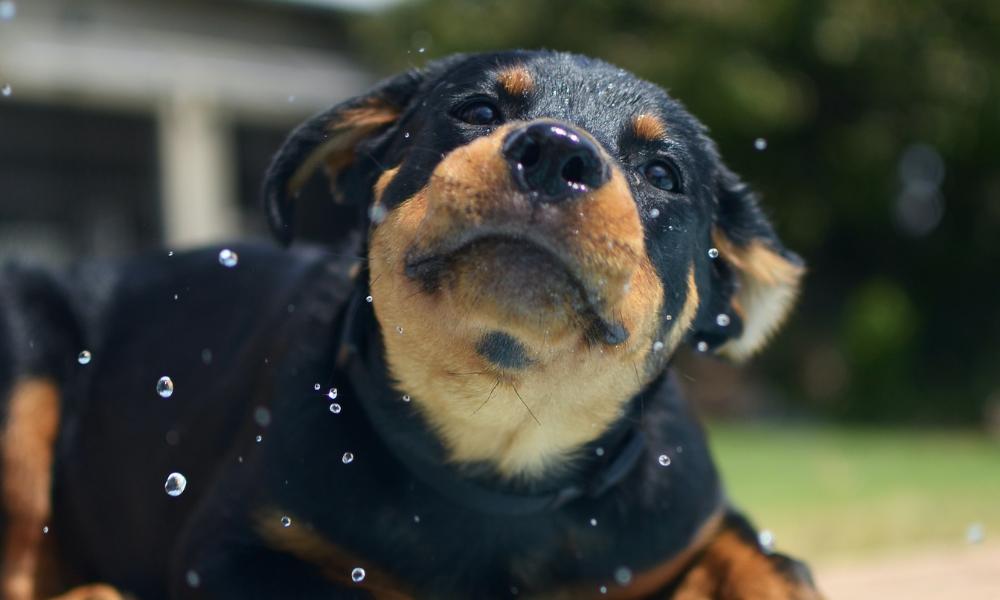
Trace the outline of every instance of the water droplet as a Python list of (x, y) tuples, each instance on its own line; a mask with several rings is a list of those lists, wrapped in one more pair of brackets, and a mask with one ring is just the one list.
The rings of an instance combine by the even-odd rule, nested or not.
[(773, 552), (775, 541), (773, 533), (769, 530), (764, 530), (758, 531), (758, 543), (765, 552), (769, 554)]
[(315, 383), (313, 387), (314, 391), (319, 391), (321, 388), (321, 384), (319, 383)]
[(327, 394), (326, 394), (328, 398), (332, 400), (337, 398), (338, 394), (338, 392), (337, 388), (333, 387), (328, 390)]
[(373, 299), (374, 298), (370, 295), (367, 295), (365, 299), (367, 303), (372, 303)]
[(426, 49), (427, 48), (421, 47), (417, 50), (420, 54), (425, 53)]
[(188, 570), (185, 575), (185, 579), (187, 584), (192, 588), (196, 588), (200, 586), (200, 576), (196, 571), (192, 570)]
[(349, 452), (345, 452), (342, 457), (342, 460), (343, 464), (347, 464), (351, 463), (354, 459), (354, 457), (353, 453)]
[(173, 300), (175, 300), (175, 301), (179, 299), (179, 294), (175, 293), (174, 295), (173, 293)]
[(281, 517), (280, 521), (282, 526), (286, 528), (291, 526), (292, 523), (292, 519), (288, 516), (286, 515)]
[(665, 316), (665, 320), (667, 321), (671, 321), (673, 318), (673, 316), (669, 314)]
[(729, 315), (723, 313), (717, 314), (716, 321), (717, 325), (721, 327), (725, 327), (729, 325), (731, 321)]
[(623, 566), (617, 568), (614, 573), (614, 579), (618, 584), (623, 586), (627, 585), (631, 582), (632, 578), (632, 571), (627, 567)]
[(364, 569), (360, 567), (357, 567), (352, 570), (351, 574), (352, 582), (359, 583), (363, 581), (366, 577), (366, 573)]
[(47, 526), (43, 526), (42, 529), (42, 533), (44, 534), (48, 534), (49, 530), (49, 527)]
[(174, 385), (172, 379), (167, 376), (163, 376), (157, 381), (156, 388), (156, 393), (163, 398), (167, 398), (171, 397), (174, 391)]
[(210, 348), (206, 348), (201, 351), (201, 359), (203, 364), (207, 365), (212, 363), (213, 358), (213, 354)]
[(174, 251), (170, 250), (172, 251), (168, 251), (167, 255), (169, 256), (167, 257), (173, 257), (174, 255)]
[(600, 594), (604, 595), (607, 594), (607, 587), (602, 585), (599, 589)]
[(255, 437), (255, 441), (258, 443), (262, 442), (262, 435), (258, 435)]
[(403, 402), (409, 402), (411, 401), (411, 397), (407, 394), (404, 394), (402, 397)]
[(649, 212), (650, 219), (651, 218), (657, 218), (660, 214), (660, 210), (656, 208), (652, 208)]
[(165, 492), (172, 497), (176, 497), (181, 495), (185, 491), (187, 483), (186, 477), (182, 474), (177, 472), (174, 472), (169, 474), (164, 485)]
[(419, 515), (414, 515), (413, 518), (414, 523), (420, 523), (421, 520)]
[(268, 427), (271, 422), (271, 414), (270, 410), (266, 407), (257, 407), (254, 412), (254, 419), (257, 424), (261, 427)]
[(703, 341), (699, 341), (696, 345), (697, 350), (700, 352), (707, 352), (709, 348), (709, 346), (707, 342)]
[(713, 259), (718, 258), (719, 254), (719, 253), (718, 249), (713, 247), (708, 250), (708, 256)]
[(330, 412), (334, 414), (338, 414), (341, 412), (342, 408), (340, 404), (338, 403), (330, 403), (329, 408)]
[(605, 451), (603, 447), (597, 447), (595, 450), (595, 454), (600, 457), (604, 455)]
[(219, 263), (225, 267), (232, 268), (238, 264), (238, 257), (237, 253), (229, 249), (222, 249), (218, 256)]
[(4, 97), (8, 97), (11, 96), (12, 92), (12, 88), (10, 84), (6, 84), (1, 88), (0, 89), (0, 95), (1, 93)]
[(0, 2), (0, 20), (5, 21), (9, 21), (15, 18), (17, 10), (16, 3), (12, 0), (4, 0)]
[(92, 355), (90, 351), (86, 350), (82, 350), (78, 355), (77, 359), (79, 364), (86, 365), (90, 363), (92, 359)]
[(372, 222), (377, 225), (382, 223), (385, 220), (387, 213), (386, 209), (380, 204), (375, 204), (370, 207), (369, 212), (369, 217)]
[(984, 541), (985, 537), (985, 529), (982, 523), (977, 522), (969, 525), (966, 531), (966, 542), (970, 544), (978, 544)]
[(403, 334), (403, 329), (401, 326), (397, 326), (396, 329), (397, 333), (401, 335)]
[(754, 140), (754, 148), (759, 151), (762, 151), (766, 149), (768, 145), (767, 139), (759, 137)]
[(671, 460), (669, 456), (665, 454), (661, 454), (658, 458), (658, 462), (661, 466), (665, 467), (671, 465)]
[(589, 521), (590, 525), (596, 527), (598, 522), (596, 518), (591, 518)]
[(664, 344), (663, 342), (658, 340), (659, 341), (655, 341), (652, 347), (653, 351), (657, 352), (662, 350), (664, 348)]

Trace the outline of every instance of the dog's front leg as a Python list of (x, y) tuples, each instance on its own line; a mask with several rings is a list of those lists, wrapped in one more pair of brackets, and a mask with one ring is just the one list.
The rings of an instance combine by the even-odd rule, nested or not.
[(663, 598), (674, 600), (822, 600), (808, 569), (803, 563), (781, 554), (769, 552), (758, 543), (757, 533), (742, 515), (730, 512), (723, 521), (718, 531), (686, 572), (673, 592)]

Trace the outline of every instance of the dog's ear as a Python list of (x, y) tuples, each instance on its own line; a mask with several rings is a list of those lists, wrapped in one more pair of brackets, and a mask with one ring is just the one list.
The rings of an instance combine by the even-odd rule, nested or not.
[(293, 233), (294, 199), (318, 168), (324, 165), (331, 184), (331, 190), (337, 198), (336, 184), (338, 173), (355, 161), (355, 150), (363, 141), (383, 133), (402, 117), (410, 103), (422, 88), (430, 73), (439, 69), (445, 61), (440, 61), (422, 69), (410, 70), (382, 81), (364, 94), (343, 102), (310, 118), (293, 130), (273, 159), (267, 171), (263, 187), (263, 196), (266, 213), (273, 233), (284, 244), (290, 243)]
[(738, 176), (722, 165), (716, 182), (717, 212), (712, 232), (711, 269), (710, 294), (700, 309), (693, 327), (695, 340), (706, 342), (719, 353), (734, 360), (745, 359), (760, 349), (785, 320), (798, 294), (801, 279), (805, 272), (805, 264), (799, 256), (785, 248), (760, 207), (756, 196)]

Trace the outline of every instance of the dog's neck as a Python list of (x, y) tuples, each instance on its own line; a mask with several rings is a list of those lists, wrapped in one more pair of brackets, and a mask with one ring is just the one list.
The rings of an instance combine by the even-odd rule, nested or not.
[[(514, 397), (505, 399), (517, 403), (506, 408), (526, 413), (526, 417), (501, 422), (501, 426), (489, 424), (489, 413), (483, 416), (487, 423), (461, 436), (459, 443), (473, 435), (482, 436), (477, 447), (478, 452), (456, 457), (455, 439), (447, 437), (417, 397), (408, 395), (405, 388), (393, 382), (392, 369), (385, 359), (384, 335), (380, 331), (370, 305), (358, 293), (346, 311), (339, 363), (350, 372), (355, 392), (363, 401), (379, 433), (395, 452), (429, 464), (447, 464), (457, 472), (512, 489), (534, 491), (558, 488), (577, 483), (598, 465), (611, 465), (638, 429), (644, 397), (652, 394), (662, 378), (658, 378), (633, 395), (613, 404), (612, 414), (600, 415), (604, 420), (599, 427), (580, 427), (581, 432), (569, 433), (549, 430), (542, 419), (557, 417), (553, 411), (528, 412), (515, 391)], [(496, 457), (529, 452), (532, 448), (545, 454), (541, 468), (506, 471)], [(531, 435), (524, 438), (508, 431), (505, 440), (498, 440), (507, 422), (514, 428), (526, 428)], [(480, 409), (480, 413), (499, 397), (495, 395)], [(543, 438), (549, 431), (559, 445)], [(437, 398), (437, 402), (446, 402), (447, 398)]]

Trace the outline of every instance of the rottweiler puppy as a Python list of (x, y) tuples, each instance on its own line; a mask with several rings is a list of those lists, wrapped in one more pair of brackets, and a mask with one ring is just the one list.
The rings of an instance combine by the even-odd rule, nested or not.
[(662, 89), (604, 62), (566, 53), (515, 51), (448, 57), (394, 77), (300, 125), (277, 153), (264, 182), (266, 210), (277, 238), (291, 241), (297, 191), (323, 166), (337, 198), (355, 209), (358, 244), (340, 252), (243, 246), (150, 256), (119, 264), (88, 264), (55, 276), (25, 267), (6, 269), (0, 287), (0, 392), (2, 399), (3, 598), (136, 598), (615, 599), (819, 599), (804, 566), (760, 545), (753, 527), (727, 502), (703, 435), (670, 374), (671, 358), (681, 345), (739, 360), (759, 349), (787, 315), (803, 272), (802, 260), (783, 247), (747, 185), (724, 166), (704, 127)]

